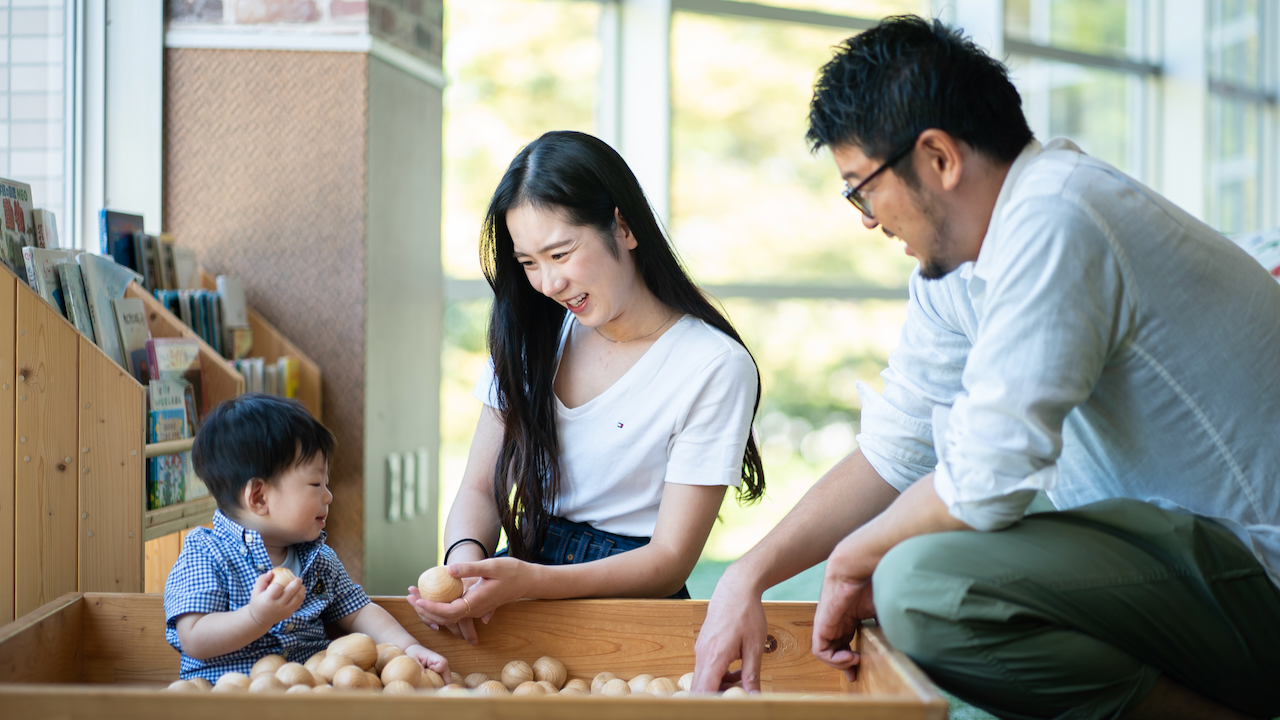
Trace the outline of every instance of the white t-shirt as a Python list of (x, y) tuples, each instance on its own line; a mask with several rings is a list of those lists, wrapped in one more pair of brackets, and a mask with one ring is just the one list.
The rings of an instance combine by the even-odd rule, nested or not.
[[(695, 317), (685, 316), (660, 337), (620, 379), (593, 400), (571, 410), (555, 399), (560, 444), (561, 492), (555, 503), (555, 515), (624, 536), (652, 537), (665, 484), (739, 486), (743, 456), (752, 419), (758, 384), (756, 367), (747, 351), (733, 339)], [(498, 407), (492, 362), (475, 387), (474, 396), (488, 406)], [(574, 319), (568, 318), (560, 337), (561, 354)]]

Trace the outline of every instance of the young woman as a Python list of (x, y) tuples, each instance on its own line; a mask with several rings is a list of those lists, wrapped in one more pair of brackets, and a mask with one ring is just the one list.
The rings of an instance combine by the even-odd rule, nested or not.
[[(488, 334), (491, 364), (476, 387), (475, 396), (486, 405), (475, 434), (463, 480), (444, 529), (450, 573), (464, 579), (465, 597), (446, 604), (427, 601), (412, 587), (408, 596), (423, 621), (436, 629), (443, 624), (475, 644), (474, 618), (488, 619), (502, 604), (523, 598), (615, 597), (688, 598), (683, 586), (702, 551), (728, 486), (736, 487), (740, 502), (758, 501), (764, 490), (763, 468), (750, 429), (760, 396), (758, 370), (737, 333), (685, 274), (661, 230), (633, 173), (612, 147), (590, 135), (552, 131), (524, 148), (511, 163), (490, 202), (480, 247), (484, 273), (495, 294)], [(508, 540), (507, 556), (490, 559), (504, 529)]]

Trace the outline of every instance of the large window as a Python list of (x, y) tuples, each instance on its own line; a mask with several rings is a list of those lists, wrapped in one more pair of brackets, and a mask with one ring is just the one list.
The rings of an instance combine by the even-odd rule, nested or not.
[(1061, 136), (1071, 138), (1085, 151), (1141, 179), (1148, 175), (1142, 139), (1148, 134), (1148, 111), (1158, 67), (1147, 62), (1147, 5), (1139, 0), (1007, 0), (1004, 7), (1005, 43), (1011, 75), (1022, 96), (1024, 109), (1034, 134), (1042, 141)]
[(69, 214), (67, 132), (68, 105), (67, 21), (63, 0), (27, 0), (0, 3), (0, 176), (31, 184), (35, 206), (55, 212), (63, 243), (74, 242)]
[(1265, 166), (1263, 151), (1275, 108), (1273, 56), (1268, 57), (1266, 40), (1275, 6), (1258, 0), (1212, 0), (1208, 3), (1209, 129), (1209, 157), (1207, 190), (1209, 222), (1227, 234), (1261, 230)]

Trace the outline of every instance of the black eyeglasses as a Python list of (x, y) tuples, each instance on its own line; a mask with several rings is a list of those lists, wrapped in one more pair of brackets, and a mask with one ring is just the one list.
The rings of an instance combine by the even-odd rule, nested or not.
[(901, 160), (913, 150), (915, 145), (915, 139), (906, 147), (894, 154), (878, 168), (855, 187), (850, 188), (847, 184), (841, 194), (864, 215), (868, 218), (874, 217), (870, 208), (870, 204), (861, 194), (861, 189), (884, 171), (894, 165)]

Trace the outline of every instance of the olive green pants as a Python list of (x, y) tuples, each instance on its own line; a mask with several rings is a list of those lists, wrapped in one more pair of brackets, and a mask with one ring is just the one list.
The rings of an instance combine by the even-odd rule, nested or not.
[(915, 537), (887, 553), (872, 578), (879, 623), (892, 643), (918, 663), (939, 686), (1002, 718), (1117, 718), (1143, 700), (1161, 674), (1250, 716), (1271, 718), (1280, 714), (1280, 595), (1260, 564), (1234, 535), (1213, 520), (1172, 513), (1136, 500), (1108, 500), (1071, 511), (1031, 515), (1008, 529), (994, 532), (953, 532)]

